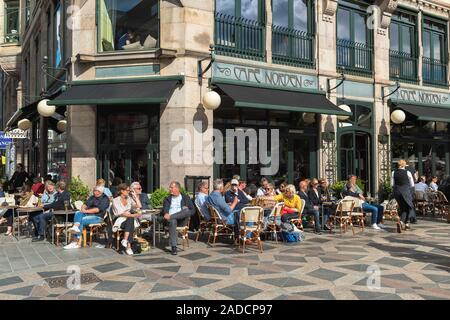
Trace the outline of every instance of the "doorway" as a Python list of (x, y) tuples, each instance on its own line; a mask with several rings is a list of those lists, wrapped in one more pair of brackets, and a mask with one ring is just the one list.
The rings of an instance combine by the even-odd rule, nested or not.
[(351, 131), (347, 132), (342, 132), (339, 136), (339, 145), (338, 162), (339, 166), (338, 170), (339, 174), (339, 180), (346, 180), (348, 175), (353, 174), (357, 176), (361, 180), (364, 185), (366, 193), (372, 191), (372, 177), (371, 170), (372, 166), (371, 147), (371, 136), (369, 133), (361, 131)]

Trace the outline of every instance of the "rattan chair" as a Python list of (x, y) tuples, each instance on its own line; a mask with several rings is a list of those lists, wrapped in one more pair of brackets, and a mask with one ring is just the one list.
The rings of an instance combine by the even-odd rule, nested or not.
[(226, 224), (226, 220), (222, 219), (218, 210), (214, 207), (208, 204), (207, 206), (211, 216), (210, 227), (210, 233), (208, 239), (208, 244), (211, 245), (215, 244), (216, 240), (218, 236), (229, 236), (233, 241), (235, 237), (234, 226)]
[(449, 201), (447, 199), (444, 193), (440, 191), (437, 191), (437, 200), (435, 203), (435, 207), (438, 211), (438, 214), (443, 218), (449, 215), (450, 207)]
[[(73, 222), (68, 222), (66, 228), (66, 224), (65, 221), (58, 221), (58, 220), (54, 215), (51, 220), (52, 221), (49, 225), (50, 229), (51, 227), (52, 242), (56, 244), (56, 246), (59, 246), (59, 240), (61, 235), (65, 235), (66, 240), (70, 232), (68, 229), (69, 228), (73, 226)], [(65, 232), (67, 228), (67, 233), (65, 234)]]
[(281, 213), (284, 207), (284, 202), (280, 202), (275, 205), (270, 214), (268, 217), (268, 223), (265, 230), (262, 232), (267, 233), (269, 233), (275, 236), (275, 241), (278, 242), (278, 232), (281, 232), (281, 228), (280, 224), (277, 223), (277, 217), (281, 217)]
[[(347, 227), (349, 224), (352, 228), (353, 234), (355, 234), (353, 225), (352, 220), (352, 215), (355, 205), (355, 201), (353, 200), (341, 200), (338, 204), (336, 211), (334, 215), (330, 216), (330, 218), (333, 222), (333, 224), (336, 224), (336, 221), (339, 220), (340, 228), (340, 230), (341, 234), (343, 230), (345, 232), (347, 231)], [(330, 232), (331, 234), (331, 229)]]
[[(304, 200), (302, 198), (301, 205), (301, 210), (302, 211), (298, 212), (298, 218), (294, 218), (289, 221), (294, 224), (298, 229), (303, 230), (302, 215), (306, 204)], [(312, 220), (314, 221), (314, 219)], [(314, 224), (314, 222), (312, 223)]]
[(199, 225), (196, 235), (195, 241), (197, 242), (202, 235), (209, 230), (209, 225), (210, 223), (203, 214), (201, 210), (195, 202), (196, 214), (198, 215), (199, 219)]
[[(87, 237), (87, 233), (89, 233), (89, 241), (88, 243), (89, 247), (92, 247), (93, 236), (95, 235), (96, 236), (102, 233), (105, 237), (106, 243), (108, 239), (106, 228), (107, 226), (107, 222), (103, 221), (102, 222), (95, 224), (90, 224), (86, 227), (83, 228), (82, 236), (83, 240), (83, 246), (86, 247)], [(104, 218), (104, 220), (109, 218), (108, 215), (109, 210), (105, 213)]]
[(252, 233), (252, 237), (248, 239), (255, 241), (261, 253), (263, 252), (262, 243), (260, 237), (263, 227), (264, 209), (260, 207), (254, 206), (256, 207), (248, 207), (242, 208), (240, 212), (239, 235), (239, 248), (243, 247), (242, 248), (242, 253), (245, 253), (246, 240), (248, 240), (247, 233)]
[(119, 228), (115, 231), (113, 230), (114, 222), (110, 210), (108, 210), (107, 213), (107, 219), (110, 226), (113, 237), (116, 241), (116, 250), (119, 251), (120, 251), (120, 239), (123, 235), (124, 234), (124, 230), (120, 228)]

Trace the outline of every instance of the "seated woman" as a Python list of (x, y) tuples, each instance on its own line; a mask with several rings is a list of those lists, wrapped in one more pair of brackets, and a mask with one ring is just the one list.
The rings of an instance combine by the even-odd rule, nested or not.
[(300, 197), (296, 194), (296, 190), (294, 185), (287, 185), (284, 193), (274, 196), (270, 196), (266, 198), (275, 200), (277, 202), (284, 202), (285, 206), (281, 214), (281, 222), (287, 222), (291, 219), (298, 217), (299, 213), (302, 209), (302, 201)]
[[(33, 207), (37, 205), (37, 203), (38, 199), (34, 196), (33, 192), (28, 184), (25, 184), (22, 190), (19, 202), (19, 206), (22, 207)], [(7, 226), (7, 231), (5, 235), (9, 236), (13, 235), (13, 210), (10, 209), (5, 212), (3, 216), (0, 220), (0, 224), (3, 224), (6, 220)]]
[(124, 234), (123, 239), (121, 242), (122, 246), (126, 249), (125, 251), (127, 255), (133, 255), (133, 252), (131, 248), (130, 240), (133, 240), (133, 236), (135, 229), (139, 224), (136, 220), (136, 218), (140, 218), (141, 214), (132, 213), (133, 210), (132, 205), (132, 200), (129, 195), (130, 193), (130, 188), (127, 184), (123, 183), (118, 186), (118, 192), (119, 196), (113, 199), (112, 206), (112, 212), (117, 219), (114, 224), (113, 231), (119, 228), (124, 230)]

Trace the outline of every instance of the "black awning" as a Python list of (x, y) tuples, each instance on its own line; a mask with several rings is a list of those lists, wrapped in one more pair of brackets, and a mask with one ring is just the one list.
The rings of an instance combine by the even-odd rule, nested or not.
[(142, 79), (124, 80), (105, 80), (83, 81), (77, 81), (72, 83), (67, 91), (64, 92), (55, 99), (49, 102), (49, 105), (94, 105), (117, 104), (154, 104), (167, 103), (178, 84), (183, 82), (184, 77), (180, 76), (174, 77), (158, 77)]
[(352, 115), (344, 111), (328, 100), (324, 94), (295, 91), (278, 90), (266, 88), (243, 86), (228, 84), (220, 84), (214, 84), (234, 101), (236, 107), (244, 107), (279, 110), (299, 112), (319, 113), (323, 114), (342, 115)]
[(415, 116), (420, 120), (427, 121), (450, 122), (450, 108), (440, 108), (429, 106), (423, 106), (404, 104), (398, 104), (393, 107), (398, 108)]
[(17, 125), (20, 120), (24, 119), (28, 119), (32, 122), (36, 120), (39, 116), (38, 112), (37, 111), (37, 106), (39, 102), (40, 101), (35, 101), (37, 102), (32, 103), (17, 110), (13, 116), (9, 119), (6, 125), (5, 131), (9, 131), (17, 128)]

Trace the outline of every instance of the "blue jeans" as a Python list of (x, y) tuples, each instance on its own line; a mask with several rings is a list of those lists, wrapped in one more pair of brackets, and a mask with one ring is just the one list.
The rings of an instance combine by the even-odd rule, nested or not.
[(372, 225), (381, 223), (381, 222), (383, 218), (383, 213), (384, 209), (382, 206), (378, 205), (372, 205), (365, 202), (362, 206), (363, 211), (367, 211), (372, 213), (371, 222)]
[(84, 226), (87, 226), (91, 224), (97, 224), (102, 222), (103, 218), (93, 214), (86, 214), (79, 211), (75, 213), (74, 222), (74, 224), (78, 223), (79, 224), (80, 234), (74, 234), (75, 238), (79, 239), (83, 230)]
[(52, 211), (48, 211), (41, 214), (37, 215), (34, 219), (37, 229), (39, 237), (40, 236), (45, 236), (45, 229), (47, 222), (47, 221), (51, 220), (54, 215)]

